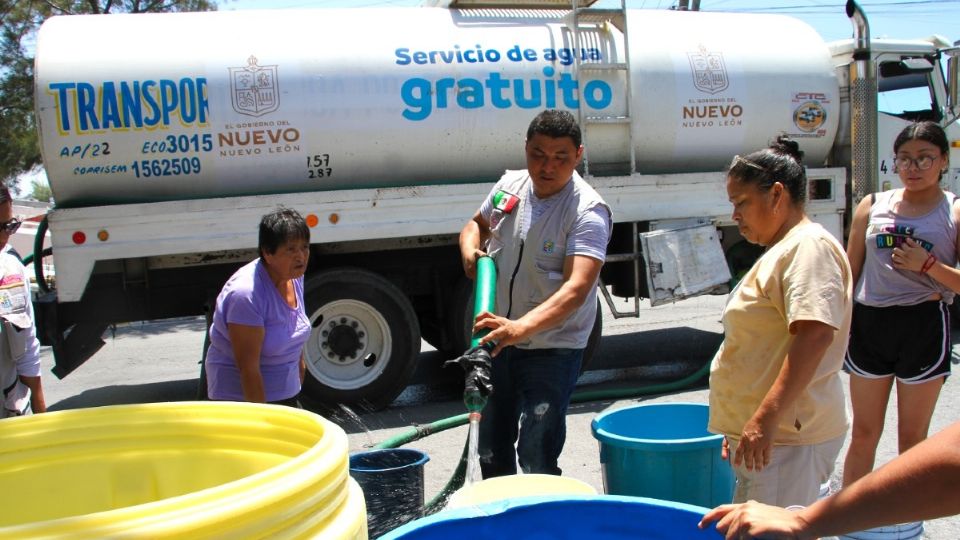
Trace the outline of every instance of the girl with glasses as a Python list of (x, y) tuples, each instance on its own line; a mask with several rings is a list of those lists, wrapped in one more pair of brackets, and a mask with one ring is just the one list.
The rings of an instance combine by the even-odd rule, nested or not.
[(960, 271), (956, 270), (960, 211), (953, 194), (942, 190), (939, 181), (948, 167), (949, 145), (943, 128), (932, 122), (919, 122), (903, 129), (894, 142), (895, 164), (903, 187), (865, 197), (854, 211), (847, 251), (856, 284), (853, 324), (844, 368), (850, 373), (850, 394), (853, 412), (852, 439), (844, 462), (843, 485), (849, 485), (873, 470), (877, 446), (883, 430), (886, 409), (892, 387), (896, 381), (898, 416), (898, 445), (900, 454), (927, 438), (932, 413), (946, 377), (950, 374), (951, 354), (949, 305), (960, 288)]

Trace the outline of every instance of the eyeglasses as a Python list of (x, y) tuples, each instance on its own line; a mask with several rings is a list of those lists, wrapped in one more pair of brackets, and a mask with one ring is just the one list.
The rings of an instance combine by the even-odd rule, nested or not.
[(732, 169), (737, 163), (741, 163), (747, 166), (758, 170), (762, 172), (767, 172), (765, 168), (760, 165), (740, 156), (741, 155), (735, 155), (733, 159), (729, 168)]
[(895, 157), (894, 163), (898, 170), (909, 170), (914, 164), (918, 170), (929, 170), (937, 158), (930, 156), (922, 156), (918, 158), (900, 157)]
[(13, 234), (18, 230), (22, 223), (19, 219), (13, 218), (6, 222), (0, 224), (0, 231), (5, 232), (8, 234)]

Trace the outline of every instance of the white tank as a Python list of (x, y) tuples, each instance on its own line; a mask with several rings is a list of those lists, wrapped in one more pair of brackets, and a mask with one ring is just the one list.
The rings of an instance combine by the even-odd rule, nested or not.
[[(723, 168), (733, 155), (763, 148), (781, 131), (799, 139), (809, 165), (823, 162), (837, 132), (839, 89), (825, 44), (810, 26), (789, 17), (695, 12), (629, 11), (627, 23), (632, 96), (627, 96), (625, 70), (582, 70), (577, 78), (572, 54), (580, 54), (583, 63), (624, 63), (627, 57), (622, 35), (613, 28), (581, 32), (580, 51), (573, 51), (573, 35), (559, 12), (391, 8), (66, 16), (50, 18), (40, 29), (36, 52), (36, 106), (45, 165), (56, 202), (62, 206), (355, 188), (494, 181), (505, 168), (523, 168), (523, 143), (528, 123), (539, 110), (554, 107), (575, 111), (581, 98), (585, 115), (623, 116), (628, 98), (638, 171), (645, 173), (693, 172)], [(591, 168), (629, 160), (627, 130), (608, 125), (586, 127)]]

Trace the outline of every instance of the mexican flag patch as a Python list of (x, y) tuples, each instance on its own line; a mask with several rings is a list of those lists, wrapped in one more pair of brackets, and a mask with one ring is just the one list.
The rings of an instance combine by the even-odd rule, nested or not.
[(493, 207), (496, 209), (508, 214), (512, 212), (520, 200), (518, 196), (514, 195), (502, 190), (498, 190), (496, 194), (493, 197)]

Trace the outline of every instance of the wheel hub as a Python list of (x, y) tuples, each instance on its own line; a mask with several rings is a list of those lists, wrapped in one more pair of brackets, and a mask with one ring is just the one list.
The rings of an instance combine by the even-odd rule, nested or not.
[(348, 316), (340, 316), (326, 323), (321, 331), (321, 348), (323, 356), (329, 361), (339, 364), (348, 364), (358, 361), (361, 356), (361, 352), (365, 349), (367, 333), (360, 321)]

